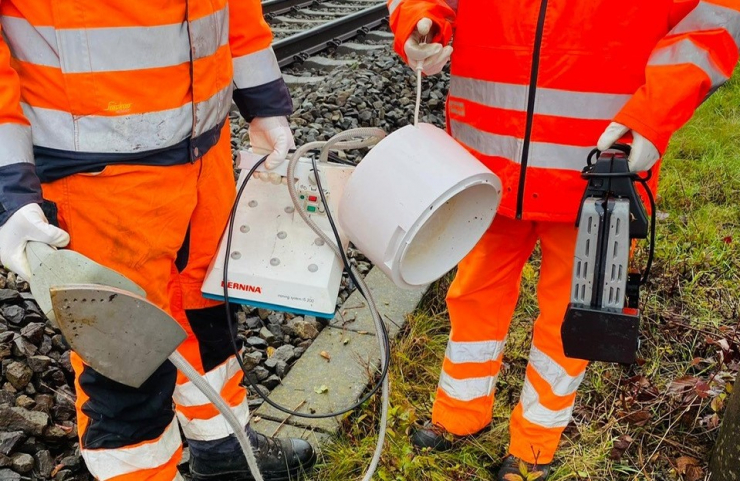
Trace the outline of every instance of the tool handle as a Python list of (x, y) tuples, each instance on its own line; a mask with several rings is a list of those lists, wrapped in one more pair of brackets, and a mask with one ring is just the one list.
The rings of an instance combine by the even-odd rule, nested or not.
[(26, 254), (29, 259), (29, 264), (32, 266), (37, 264), (31, 261), (37, 259), (42, 259), (55, 252), (56, 249), (48, 244), (41, 242), (29, 241), (26, 246)]

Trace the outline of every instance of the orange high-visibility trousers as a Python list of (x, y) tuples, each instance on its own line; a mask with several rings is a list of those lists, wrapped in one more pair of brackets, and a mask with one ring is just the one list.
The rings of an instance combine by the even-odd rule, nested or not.
[[(248, 417), (246, 391), (240, 384), (242, 376), (231, 346), (223, 305), (202, 297), (200, 287), (227, 221), (235, 193), (228, 122), (217, 144), (201, 159), (193, 163), (171, 166), (108, 165), (101, 173), (74, 175), (43, 185), (44, 199), (56, 206), (57, 213), (49, 217), (70, 233), (70, 248), (121, 273), (145, 289), (148, 299), (170, 313), (189, 334), (179, 350), (224, 398), (245, 425)], [(109, 380), (84, 364), (74, 353), (72, 361), (76, 374), (77, 409), (81, 452), (89, 470), (98, 480), (133, 481), (169, 481), (182, 479), (177, 470), (182, 447), (177, 421), (191, 445), (224, 439), (233, 432), (224, 419), (200, 392), (167, 361), (140, 388), (134, 389)], [(121, 338), (110, 342), (127, 342)]]
[(506, 338), (519, 295), (522, 270), (539, 239), (542, 255), (539, 283), (537, 289), (540, 314), (534, 324), (532, 345), (520, 400), (512, 415), (510, 423), (510, 454), (529, 462), (549, 463), (552, 459), (562, 433), (570, 420), (577, 389), (584, 376), (588, 362), (564, 357), (560, 330), (570, 296), (573, 260), (577, 231), (573, 223), (519, 221), (498, 215), (490, 228), (472, 252), (461, 263), (447, 297), (451, 326), (451, 331), (433, 410), (432, 422), (457, 435), (468, 435), (478, 432), (491, 422), (495, 387), (501, 366)]

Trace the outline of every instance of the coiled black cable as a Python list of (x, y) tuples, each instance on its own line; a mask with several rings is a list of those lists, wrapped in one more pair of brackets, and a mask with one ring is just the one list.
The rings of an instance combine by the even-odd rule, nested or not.
[[(358, 401), (349, 407), (336, 412), (316, 414), (298, 412), (287, 407), (281, 405), (272, 400), (260, 390), (243, 363), (239, 348), (236, 342), (236, 336), (231, 309), (229, 304), (228, 283), (228, 268), (237, 209), (241, 198), (249, 181), (257, 170), (266, 161), (267, 155), (258, 161), (248, 172), (238, 191), (231, 211), (226, 235), (227, 235), (223, 268), (223, 295), (225, 303), (226, 315), (232, 345), (239, 365), (251, 388), (267, 403), (274, 408), (288, 415), (313, 419), (320, 419), (340, 416), (359, 408), (373, 396), (382, 386), (384, 380), (388, 375), (390, 364), (390, 343), (388, 331), (384, 323), (380, 323), (381, 331), (380, 336), (385, 350), (389, 355), (385, 357), (378, 382)], [(350, 262), (341, 246), (341, 240), (322, 188), (317, 168), (316, 160), (312, 157), (312, 164), (320, 195), (323, 204), (336, 241), (342, 256), (342, 261), (349, 278), (357, 287), (363, 297), (367, 300), (369, 294), (364, 291), (352, 271)], [(368, 306), (372, 305), (368, 301)]]

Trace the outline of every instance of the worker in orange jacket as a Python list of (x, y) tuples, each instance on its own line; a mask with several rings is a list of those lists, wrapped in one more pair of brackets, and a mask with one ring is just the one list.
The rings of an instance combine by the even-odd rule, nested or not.
[[(127, 0), (42, 0), (36, 1), (0, 0), (0, 257), (2, 263), (27, 279), (31, 276), (24, 245), (31, 240), (72, 249), (128, 277), (146, 290), (148, 299), (175, 317), (190, 335), (179, 349), (247, 425), (248, 409), (242, 374), (231, 347), (224, 306), (201, 296), (200, 287), (227, 221), (235, 193), (228, 116), (233, 100), (249, 123), (252, 145), (269, 153), (268, 168), (283, 162), (294, 141), (286, 118), (292, 111), (292, 103), (271, 47), (272, 35), (262, 16), (260, 0)], [(180, 428), (188, 441), (193, 480), (252, 480), (234, 435), (221, 413), (169, 362), (164, 363), (139, 389), (130, 388), (103, 377), (74, 354), (80, 448), (88, 468), (97, 480), (166, 481), (182, 479), (177, 468), (182, 452)], [(316, 461), (312, 447), (303, 440), (266, 438), (247, 427), (263, 475), (268, 481), (296, 479)]]
[(498, 472), (498, 480), (517, 472), (520, 459), (546, 478), (563, 430), (570, 422), (577, 388), (582, 381), (587, 362), (564, 356), (560, 330), (569, 300), (576, 235), (574, 221), (586, 185), (579, 175), (593, 146), (605, 151), (620, 139), (633, 143), (629, 163), (631, 171), (653, 170), (653, 179), (657, 179), (660, 158), (672, 134), (689, 120), (696, 108), (730, 77), (737, 62), (740, 39), (740, 2), (736, 0), (584, 1), (560, 0), (491, 1), (473, 0), (389, 0), (390, 22), (395, 35), (395, 50), (414, 68), (421, 68), (427, 76), (440, 72), (451, 55), (451, 79), (447, 104), (447, 123), (450, 134), (502, 179), (503, 195), (497, 218), (476, 248), (462, 261), (447, 298), (452, 327), (430, 424), (412, 434), (413, 444), (441, 449), (451, 447), (447, 432), (460, 437), (482, 431), (491, 421), (494, 392), (510, 321), (518, 299), (522, 269), (539, 240), (542, 256), (538, 292), (540, 314), (534, 324), (532, 344), (521, 397), (511, 417), (509, 453)]

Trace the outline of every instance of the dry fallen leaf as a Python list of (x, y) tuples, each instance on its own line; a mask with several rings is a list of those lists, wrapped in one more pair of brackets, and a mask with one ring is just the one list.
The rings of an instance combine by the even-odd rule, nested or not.
[(685, 476), (686, 481), (699, 481), (705, 478), (703, 469), (698, 466), (691, 466), (687, 468), (686, 477)]
[(320, 356), (324, 358), (329, 362), (331, 361), (331, 355), (326, 351), (321, 351), (320, 354)]
[(716, 396), (718, 397), (713, 398), (710, 404), (711, 409), (716, 413), (722, 411), (722, 410), (724, 406), (724, 399), (720, 396)]
[(628, 415), (625, 419), (627, 422), (636, 426), (642, 426), (646, 425), (649, 420), (650, 420), (651, 416), (649, 412), (644, 410), (640, 410), (632, 413)]
[(269, 358), (271, 358), (274, 354), (276, 350), (277, 349), (271, 346), (269, 347), (268, 347), (266, 351), (268, 359)]
[(613, 447), (610, 453), (609, 458), (614, 461), (619, 461), (634, 440), (630, 436), (625, 434), (618, 437), (614, 442)]
[(676, 459), (677, 471), (681, 474), (686, 474), (689, 466), (698, 466), (700, 462), (696, 459), (688, 456), (682, 456)]

